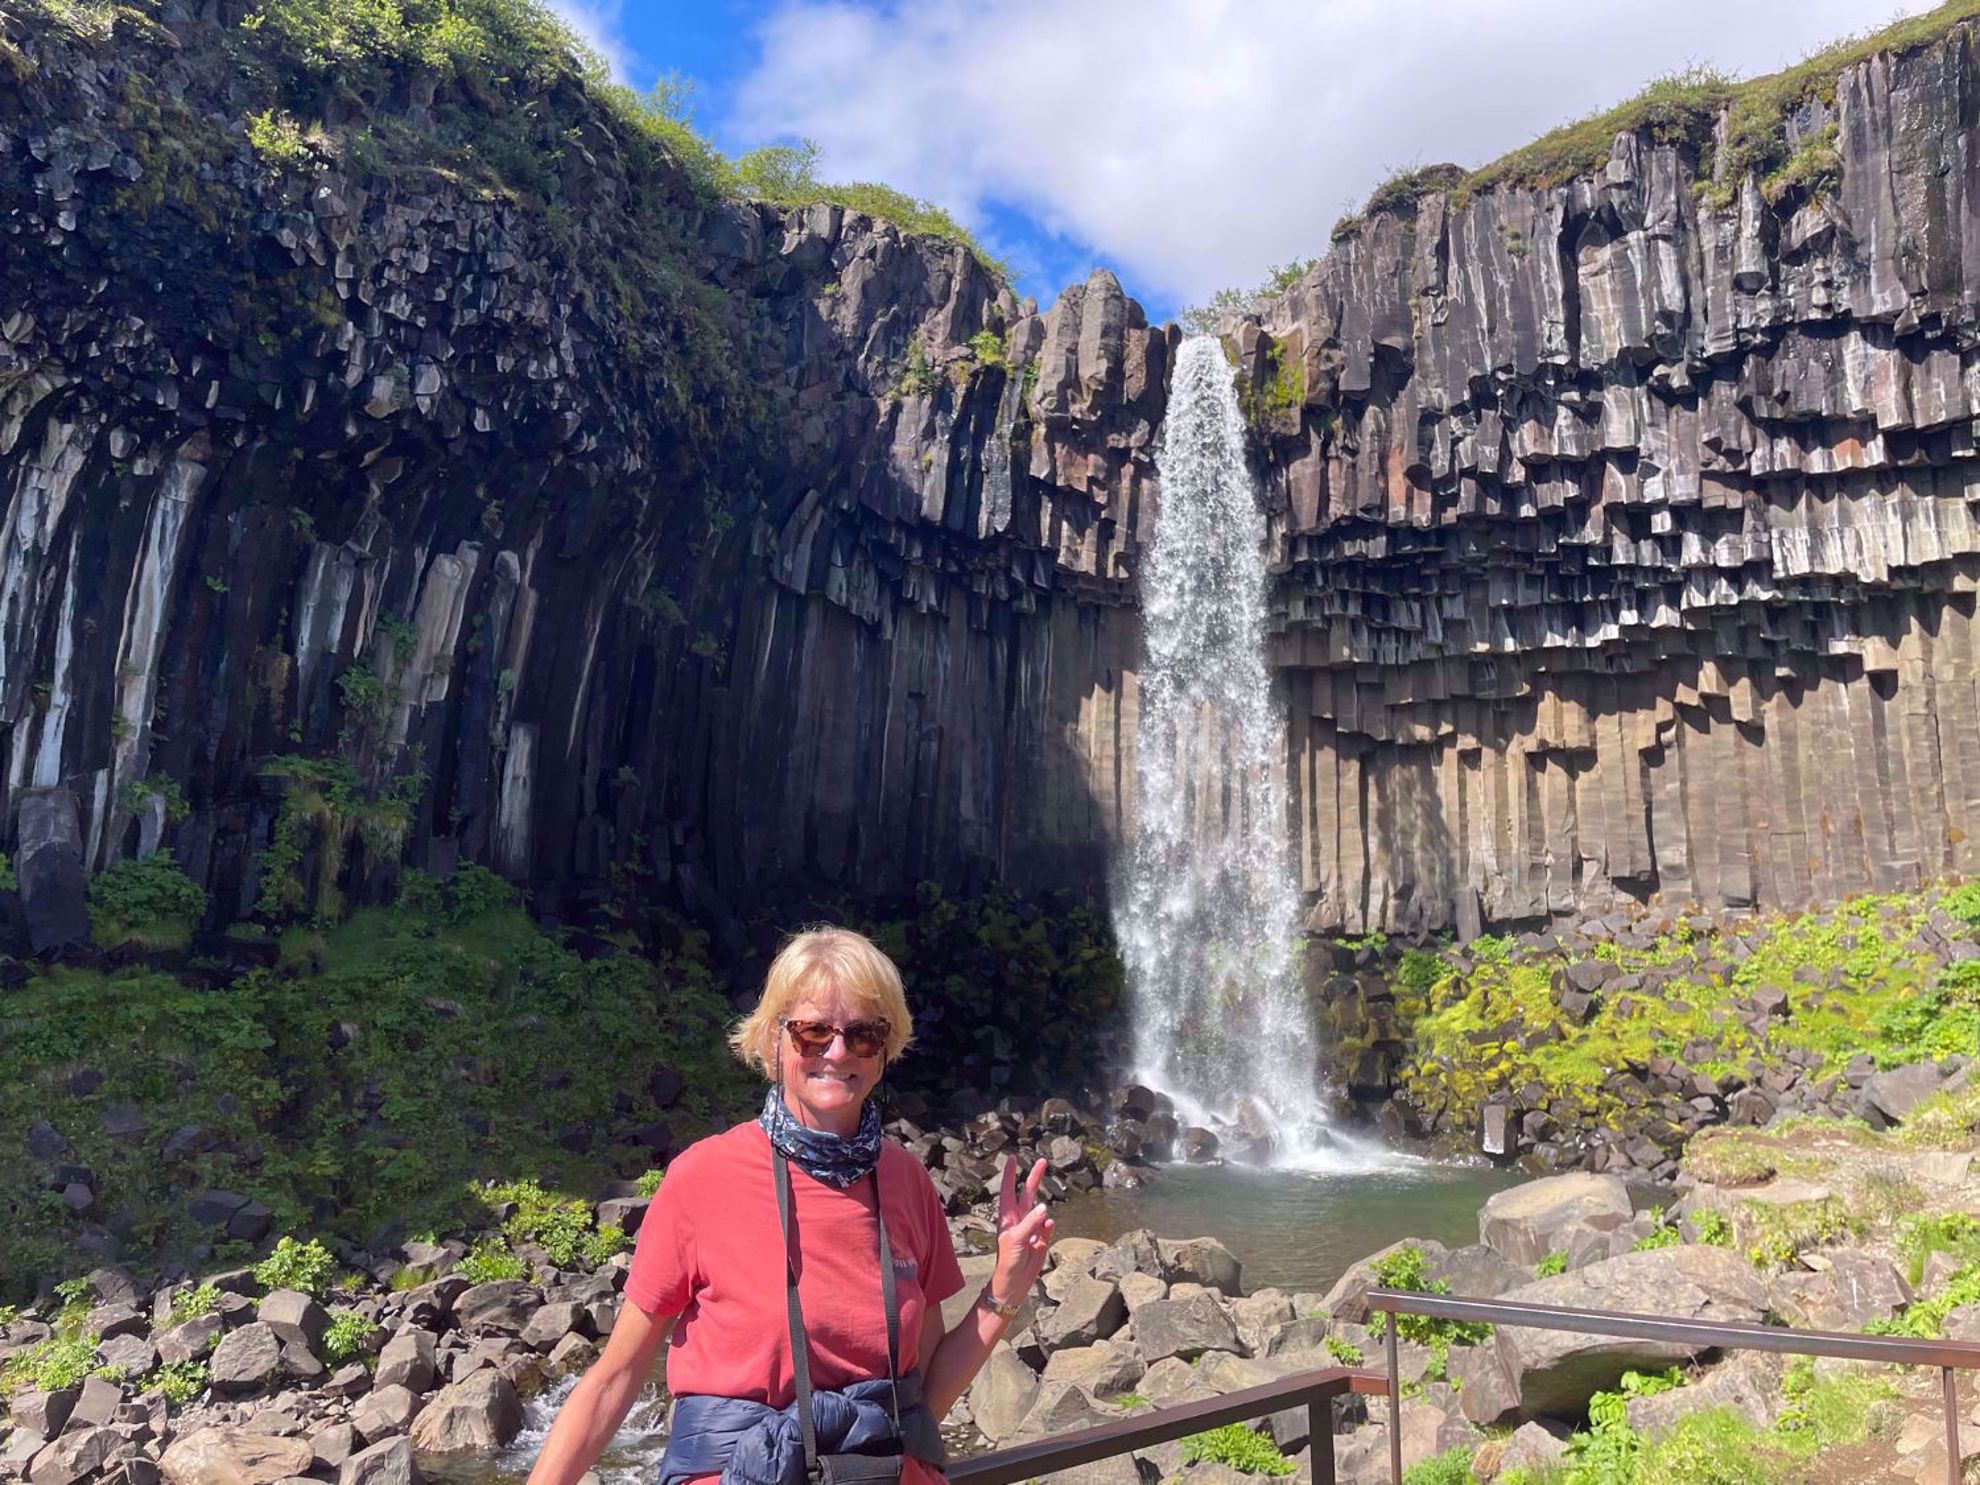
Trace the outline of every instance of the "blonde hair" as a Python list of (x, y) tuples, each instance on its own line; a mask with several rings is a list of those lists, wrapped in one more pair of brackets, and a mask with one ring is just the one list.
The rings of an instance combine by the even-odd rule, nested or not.
[(856, 931), (819, 924), (791, 936), (782, 947), (766, 974), (764, 988), (755, 1009), (732, 1029), (728, 1041), (738, 1057), (774, 1082), (778, 1071), (777, 1041), (783, 1020), (794, 1006), (815, 993), (824, 996), (837, 989), (864, 1015), (887, 1021), (890, 1029), (883, 1061), (891, 1064), (911, 1041), (912, 1023), (897, 967), (876, 945)]

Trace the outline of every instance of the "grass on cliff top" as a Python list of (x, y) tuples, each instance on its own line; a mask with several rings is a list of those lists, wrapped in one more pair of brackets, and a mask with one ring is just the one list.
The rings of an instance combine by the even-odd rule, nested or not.
[[(877, 183), (830, 183), (817, 177), (817, 145), (767, 147), (730, 159), (694, 127), (692, 85), (670, 75), (644, 95), (612, 80), (606, 61), (541, 0), (262, 0), (239, 24), (261, 66), (287, 80), (300, 103), (313, 104), (327, 88), (362, 88), (364, 78), (391, 84), (417, 72), (460, 85), (493, 115), (533, 95), (579, 88), (602, 105), (624, 139), (662, 149), (706, 197), (741, 196), (789, 207), (828, 202), (893, 221), (907, 232), (963, 245), (989, 270), (1007, 282), (1009, 270), (943, 209)], [(546, 139), (539, 147), (542, 169), (555, 173), (567, 142)], [(541, 175), (511, 150), (493, 163), (522, 170), (540, 190)]]
[[(1788, 115), (1811, 97), (1832, 101), (1841, 72), (1881, 52), (1904, 53), (1931, 44), (1960, 22), (1980, 16), (1980, 0), (1951, 0), (1926, 13), (1897, 21), (1879, 30), (1843, 38), (1820, 48), (1795, 66), (1757, 78), (1739, 80), (1709, 67), (1695, 67), (1656, 81), (1620, 106), (1561, 127), (1471, 173), (1459, 189), (1465, 195), (1503, 185), (1547, 187), (1560, 184), (1605, 165), (1614, 137), (1622, 132), (1647, 133), (1660, 144), (1689, 144), (1702, 154), (1701, 170), (1720, 177), (1719, 192), (1731, 193), (1750, 169), (1764, 175), (1789, 163), (1785, 126)], [(1710, 159), (1714, 127), (1722, 109), (1727, 113), (1722, 157)]]

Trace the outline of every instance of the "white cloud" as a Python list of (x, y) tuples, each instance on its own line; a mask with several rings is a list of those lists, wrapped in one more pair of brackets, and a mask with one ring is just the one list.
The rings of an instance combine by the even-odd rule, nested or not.
[(625, 39), (622, 28), (623, 0), (550, 0), (551, 7), (574, 32), (606, 61), (615, 80), (629, 83), (640, 60)]
[[(995, 201), (1026, 213), (1047, 231), (1090, 245), (1130, 286), (1162, 303), (1199, 301), (1221, 286), (1257, 282), (1270, 265), (1323, 251), (1331, 225), (1393, 168), (1449, 160), (1474, 167), (1567, 121), (1622, 101), (1650, 79), (1699, 60), (1745, 75), (1775, 70), (1865, 23), (1863, 0), (1241, 0), (780, 0), (760, 26), (761, 60), (736, 91), (730, 138), (814, 137), (832, 179), (877, 179), (937, 201), (975, 225)], [(1931, 0), (1905, 0), (1903, 12), (1923, 11)]]

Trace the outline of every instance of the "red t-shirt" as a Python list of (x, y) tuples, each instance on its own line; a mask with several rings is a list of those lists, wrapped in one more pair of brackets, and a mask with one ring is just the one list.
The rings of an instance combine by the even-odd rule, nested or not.
[[(795, 1400), (786, 1297), (785, 1264), (767, 1134), (752, 1120), (693, 1144), (673, 1161), (640, 1229), (625, 1292), (626, 1298), (654, 1317), (677, 1316), (667, 1357), (667, 1386), (674, 1395), (704, 1394), (749, 1399), (782, 1409)], [(873, 1184), (867, 1179), (840, 1190), (791, 1168), (801, 1307), (809, 1343), (810, 1375), (814, 1389), (834, 1389), (887, 1374), (886, 1320), (879, 1275)], [(900, 1360), (903, 1373), (917, 1367), (925, 1311), (961, 1290), (964, 1283), (938, 1195), (921, 1163), (892, 1141), (883, 1141), (879, 1169), (900, 1310)], [(910, 1457), (902, 1475), (908, 1485), (936, 1485), (942, 1476)]]

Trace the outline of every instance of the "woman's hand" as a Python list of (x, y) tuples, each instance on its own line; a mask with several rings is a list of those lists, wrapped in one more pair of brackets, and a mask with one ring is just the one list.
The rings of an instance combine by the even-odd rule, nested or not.
[(1037, 1160), (1024, 1184), (1022, 1202), (1019, 1198), (1016, 1157), (1008, 1155), (1004, 1166), (998, 1208), (998, 1258), (989, 1286), (993, 1298), (1002, 1304), (1021, 1303), (1044, 1268), (1054, 1226), (1038, 1196), (1047, 1167), (1045, 1160)]

